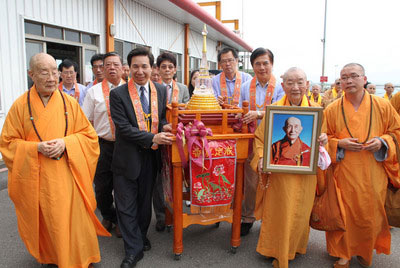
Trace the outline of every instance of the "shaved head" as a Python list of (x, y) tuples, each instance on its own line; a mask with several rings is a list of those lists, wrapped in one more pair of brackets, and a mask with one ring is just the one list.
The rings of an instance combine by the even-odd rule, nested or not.
[(301, 120), (295, 117), (290, 117), (285, 121), (285, 125), (283, 128), (286, 134), (286, 136), (291, 143), (292, 144), (296, 141), (300, 134), (302, 130)]
[(307, 77), (305, 72), (301, 69), (297, 67), (292, 67), (288, 69), (282, 76), (282, 79), (284, 83), (292, 73), (297, 73), (302, 75), (305, 81), (307, 81)]
[(29, 65), (30, 69), (28, 73), (34, 83), (36, 89), (40, 96), (49, 96), (53, 91), (57, 89), (59, 74), (57, 67), (56, 61), (51, 55), (44, 53), (38, 53), (31, 57)]
[(51, 55), (44, 53), (38, 53), (34, 55), (33, 55), (30, 60), (29, 65), (29, 69), (30, 71), (34, 71), (38, 64), (39, 66), (40, 64), (41, 63), (47, 61), (56, 63), (55, 59)]

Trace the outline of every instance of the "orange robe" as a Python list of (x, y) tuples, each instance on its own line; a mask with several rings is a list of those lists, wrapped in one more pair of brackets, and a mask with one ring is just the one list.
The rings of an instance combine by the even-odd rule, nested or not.
[[(343, 119), (341, 107), (341, 100), (337, 100), (325, 109), (325, 119), (322, 131), (327, 133), (329, 141), (327, 146), (332, 162), (333, 171), (326, 174), (333, 174), (340, 190), (345, 210), (344, 220), (346, 227), (346, 232), (326, 232), (327, 248), (330, 255), (348, 259), (356, 255), (362, 256), (368, 263), (372, 262), (373, 248), (378, 253), (390, 254), (391, 236), (384, 207), (387, 188), (388, 178), (398, 187), (400, 182), (399, 177), (399, 166), (397, 162), (395, 146), (393, 140), (388, 134), (391, 133), (395, 134), (400, 142), (400, 118), (391, 105), (383, 98), (372, 95), (373, 113), (370, 138), (375, 137), (380, 137), (385, 140), (388, 145), (388, 155), (386, 160), (382, 162), (376, 161), (374, 154), (368, 151), (353, 152), (345, 151), (344, 157), (341, 161), (336, 160), (338, 141), (344, 138), (350, 138)], [(352, 104), (344, 96), (343, 105), (347, 123), (352, 135), (362, 142), (367, 138), (370, 120), (370, 94), (366, 91), (359, 109), (355, 111)]]
[(396, 93), (391, 99), (390, 102), (397, 112), (399, 115), (400, 113), (400, 92)]
[(306, 144), (302, 142), (300, 138), (296, 139), (296, 141), (291, 145), (289, 141), (285, 135), (285, 138), (276, 142), (271, 146), (272, 154), (271, 160), (271, 164), (282, 165), (290, 165), (294, 166), (298, 165), (303, 166), (310, 166), (310, 147)]
[[(279, 266), (283, 268), (288, 267), (288, 261), (295, 258), (296, 253), (305, 254), (309, 237), (309, 220), (315, 195), (317, 179), (315, 175), (304, 175), (277, 173), (273, 173), (269, 177), (269, 186), (265, 190), (259, 183), (256, 196), (256, 208), (255, 215), (257, 219), (261, 219), (262, 223), (257, 248), (257, 252), (265, 256), (277, 258), (279, 262)], [(263, 157), (265, 118), (264, 118), (255, 132), (254, 149), (254, 157), (251, 163), (252, 168), (256, 170), (259, 159)], [(273, 105), (291, 106), (285, 95), (281, 100)], [(309, 106), (309, 101), (305, 95), (300, 106)]]
[(32, 114), (39, 134), (44, 141), (60, 138), (64, 139), (66, 146), (65, 155), (59, 160), (50, 159), (39, 153), (37, 149), (39, 140), (35, 132), (30, 119), (27, 102), (27, 92), (18, 98), (10, 109), (2, 130), (0, 148), (3, 158), (9, 170), (8, 177), (8, 187), (9, 195), (15, 206), (17, 216), (19, 233), (29, 252), (39, 263), (56, 264), (59, 268), (76, 267), (87, 267), (91, 263), (100, 262), (100, 256), (97, 235), (109, 235), (98, 220), (94, 212), (96, 205), (92, 184), (99, 152), (98, 139), (95, 131), (81, 110), (75, 99), (64, 93), (68, 117), (68, 132), (64, 138), (65, 124), (64, 106), (60, 92), (56, 89), (45, 108), (33, 85), (31, 92), (31, 100)]

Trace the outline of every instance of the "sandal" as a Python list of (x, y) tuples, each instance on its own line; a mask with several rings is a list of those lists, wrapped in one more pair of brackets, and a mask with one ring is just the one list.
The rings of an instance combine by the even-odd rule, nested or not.
[(345, 264), (339, 264), (339, 260), (335, 262), (333, 266), (335, 268), (349, 268), (350, 266), (350, 261), (346, 261), (348, 262)]
[(357, 260), (360, 265), (361, 266), (365, 268), (368, 268), (373, 266), (370, 266), (366, 260), (362, 257), (361, 256), (357, 256)]

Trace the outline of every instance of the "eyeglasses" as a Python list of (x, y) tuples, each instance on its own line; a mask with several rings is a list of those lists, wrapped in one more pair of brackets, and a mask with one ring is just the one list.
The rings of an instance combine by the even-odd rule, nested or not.
[(172, 64), (168, 65), (163, 65), (165, 64), (161, 65), (160, 64), (160, 68), (164, 70), (167, 69), (173, 69), (176, 67)]
[(365, 75), (361, 75), (353, 73), (354, 74), (352, 74), (349, 76), (342, 76), (341, 75), (340, 80), (344, 81), (348, 81), (346, 80), (350, 79), (354, 80), (360, 77), (362, 77)]
[(225, 59), (220, 61), (221, 65), (222, 64), (232, 63), (236, 61), (235, 60), (234, 58), (228, 58), (230, 59)]
[(104, 68), (104, 65), (102, 64), (100, 65), (94, 65), (93, 64), (92, 69), (100, 69)]
[(60, 73), (66, 76), (70, 75), (71, 76), (72, 76), (76, 73), (73, 71), (63, 71)]
[(121, 65), (121, 63), (117, 62), (108, 62), (105, 66), (106, 68), (110, 68), (111, 66), (120, 67)]

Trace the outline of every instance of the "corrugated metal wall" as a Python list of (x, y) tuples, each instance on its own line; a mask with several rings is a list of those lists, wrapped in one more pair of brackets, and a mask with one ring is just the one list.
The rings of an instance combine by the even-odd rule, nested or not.
[[(141, 3), (134, 1), (122, 1), (122, 6), (119, 0), (115, 0), (115, 16), (116, 34), (115, 38), (144, 45), (151, 46), (154, 57), (158, 57), (160, 49), (167, 50), (181, 54), (184, 52), (184, 25), (175, 21), (152, 9), (145, 6)], [(201, 58), (202, 40), (202, 35), (193, 31), (189, 38), (190, 56)], [(217, 62), (216, 50), (217, 42), (208, 38), (208, 59)], [(195, 42), (199, 49), (199, 53), (195, 46)], [(137, 26), (138, 32), (133, 24)], [(140, 36), (143, 36), (144, 42)], [(132, 19), (133, 23), (129, 20)]]
[(16, 98), (22, 94), (27, 88), (27, 68), (25, 58), (25, 44), (24, 19), (36, 21), (43, 23), (59, 26), (100, 35), (100, 50), (103, 51), (105, 46), (105, 41), (104, 37), (105, 29), (105, 11), (104, 0), (0, 0), (0, 17), (3, 18), (3, 23), (0, 23), (0, 49), (1, 53), (0, 60), (0, 92), (2, 108), (0, 114), (0, 127), (2, 127), (7, 112)]

